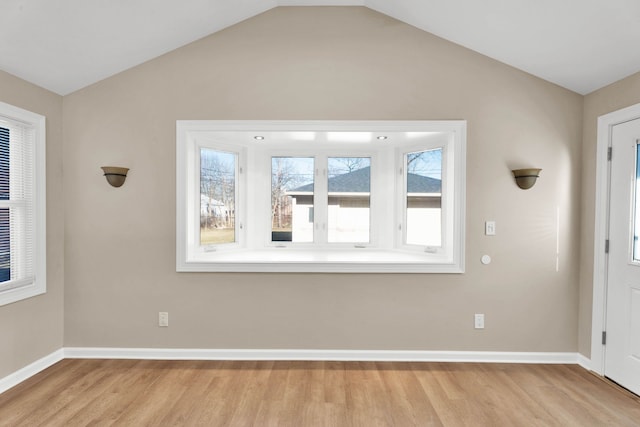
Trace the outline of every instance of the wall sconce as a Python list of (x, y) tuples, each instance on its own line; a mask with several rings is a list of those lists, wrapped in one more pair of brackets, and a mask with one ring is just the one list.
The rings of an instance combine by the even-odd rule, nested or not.
[(519, 188), (524, 189), (528, 189), (534, 186), (541, 170), (536, 168), (529, 168), (527, 169), (517, 169), (512, 171), (514, 177), (517, 184)]
[(109, 166), (104, 166), (100, 168), (104, 171), (104, 176), (105, 176), (109, 184), (114, 187), (119, 187), (123, 185), (126, 179), (127, 173), (129, 170), (129, 168)]

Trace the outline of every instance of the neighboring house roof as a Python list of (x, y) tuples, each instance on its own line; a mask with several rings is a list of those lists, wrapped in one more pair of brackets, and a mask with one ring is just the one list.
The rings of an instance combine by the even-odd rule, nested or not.
[[(338, 193), (357, 192), (361, 193), (370, 191), (370, 167), (367, 167), (329, 178), (328, 183), (328, 193)], [(441, 193), (441, 180), (416, 174), (408, 173), (408, 193)], [(306, 185), (290, 190), (288, 194), (308, 192), (313, 192), (315, 184), (311, 183)]]
[(442, 184), (441, 180), (412, 173), (408, 173), (407, 192), (410, 193), (441, 193)]

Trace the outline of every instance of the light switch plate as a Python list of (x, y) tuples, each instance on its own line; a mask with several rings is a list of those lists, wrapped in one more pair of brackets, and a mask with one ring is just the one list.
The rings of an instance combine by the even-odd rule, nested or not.
[(493, 236), (496, 235), (496, 225), (495, 221), (486, 221), (485, 224), (485, 235), (489, 236)]

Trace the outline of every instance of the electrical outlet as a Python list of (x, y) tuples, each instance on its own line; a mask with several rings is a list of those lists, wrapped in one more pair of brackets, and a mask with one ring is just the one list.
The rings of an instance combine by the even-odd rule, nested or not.
[(475, 329), (484, 329), (484, 325), (485, 321), (484, 314), (475, 314), (474, 319), (474, 325)]
[(169, 317), (168, 312), (159, 312), (158, 321), (158, 326), (163, 327), (168, 327), (169, 323)]

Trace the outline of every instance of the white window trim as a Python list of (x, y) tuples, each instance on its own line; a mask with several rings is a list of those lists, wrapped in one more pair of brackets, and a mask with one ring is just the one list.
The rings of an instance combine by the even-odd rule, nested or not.
[(0, 291), (0, 306), (12, 303), (46, 293), (46, 124), (46, 120), (44, 116), (4, 103), (0, 101), (0, 117), (24, 123), (31, 127), (35, 130), (34, 169), (34, 224), (35, 241), (34, 256), (34, 280), (20, 286)]
[[(177, 193), (176, 198), (176, 268), (178, 272), (321, 272), (386, 273), (464, 273), (466, 154), (466, 120), (446, 121), (218, 121), (177, 121), (176, 152)], [(453, 222), (449, 227), (450, 250), (435, 254), (422, 251), (380, 249), (372, 247), (359, 248), (334, 246), (321, 249), (297, 247), (293, 249), (248, 244), (252, 249), (244, 249), (209, 252), (203, 257), (194, 257), (194, 249), (189, 247), (189, 228), (186, 220), (189, 216), (189, 203), (193, 204), (193, 196), (188, 195), (194, 187), (195, 163), (192, 157), (197, 137), (213, 132), (247, 132), (256, 134), (271, 132), (312, 132), (349, 132), (364, 131), (376, 133), (395, 132), (447, 132), (449, 137), (445, 168), (453, 168), (453, 173), (448, 178), (456, 184), (449, 190), (450, 197), (442, 202), (452, 209)], [(245, 185), (240, 187), (240, 201), (260, 197), (261, 190)], [(250, 155), (242, 162), (246, 162), (245, 177), (255, 173), (256, 161)], [(245, 218), (242, 222), (248, 224), (245, 233), (250, 241), (255, 231), (250, 229), (251, 220)], [(372, 210), (374, 201), (373, 187), (376, 177), (372, 176)], [(398, 215), (392, 206), (390, 215)], [(372, 242), (380, 237), (372, 233)]]

